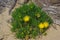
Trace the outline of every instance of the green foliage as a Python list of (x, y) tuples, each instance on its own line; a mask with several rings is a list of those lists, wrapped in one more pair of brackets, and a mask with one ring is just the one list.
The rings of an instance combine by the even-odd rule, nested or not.
[[(16, 33), (16, 37), (19, 38), (25, 38), (27, 34), (29, 38), (34, 38), (38, 35), (43, 33), (50, 27), (46, 28), (43, 28), (43, 29), (42, 33), (40, 29), (38, 26), (38, 24), (42, 22), (42, 23), (46, 21), (50, 24), (49, 25), (53, 23), (52, 19), (43, 11), (42, 12), (42, 8), (38, 7), (33, 3), (29, 3), (31, 4), (25, 4), (20, 7), (15, 9), (12, 13), (12, 20), (13, 18), (11, 25), (12, 23), (12, 27), (11, 30)], [(27, 14), (30, 18), (28, 22), (24, 22), (23, 18), (26, 16)], [(28, 18), (24, 19), (27, 20), (27, 19)]]

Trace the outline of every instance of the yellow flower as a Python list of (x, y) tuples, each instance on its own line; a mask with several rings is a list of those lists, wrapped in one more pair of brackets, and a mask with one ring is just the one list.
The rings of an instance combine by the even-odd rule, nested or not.
[(22, 19), (26, 22), (28, 22), (30, 18), (29, 16), (26, 16)]
[(42, 29), (43, 27), (44, 29), (44, 24), (42, 23), (41, 23), (37, 26)]
[(48, 22), (44, 22), (44, 25), (46, 29), (49, 25), (49, 23)]
[(39, 18), (40, 16), (40, 14), (38, 13), (34, 15)]

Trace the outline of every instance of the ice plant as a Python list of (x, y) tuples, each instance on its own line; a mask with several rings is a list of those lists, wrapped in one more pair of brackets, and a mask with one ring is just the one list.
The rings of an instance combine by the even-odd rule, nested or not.
[(15, 9), (12, 13), (12, 24), (11, 22), (12, 26), (12, 29), (11, 27), (12, 32), (14, 32), (15, 33), (17, 38), (22, 39), (29, 40), (29, 38), (34, 38), (39, 35), (42, 35), (50, 26), (48, 25), (52, 24), (52, 19), (46, 14), (47, 13), (43, 11), (42, 8), (41, 8), (37, 6), (33, 3), (28, 2), (30, 3), (26, 4), (25, 4), (21, 6), (20, 7)]
[(24, 22), (28, 22), (30, 19), (30, 17), (28, 16), (26, 16), (23, 18)]

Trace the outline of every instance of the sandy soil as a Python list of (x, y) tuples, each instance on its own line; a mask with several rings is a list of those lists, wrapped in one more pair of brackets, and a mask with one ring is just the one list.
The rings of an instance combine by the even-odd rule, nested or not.
[[(10, 29), (11, 27), (10, 23), (7, 21), (11, 19), (11, 15), (9, 15), (9, 8), (5, 8), (7, 9), (1, 14), (0, 15), (0, 39), (3, 38), (3, 40), (18, 40), (20, 39), (16, 39), (14, 35), (11, 31)], [(46, 36), (41, 37), (43, 38), (31, 39), (32, 40), (60, 40), (60, 26), (55, 24), (53, 25), (57, 28), (55, 30), (52, 25), (51, 28), (48, 30), (47, 31), (48, 35)], [(14, 8), (19, 7), (17, 5), (19, 4), (17, 4), (16, 7)]]

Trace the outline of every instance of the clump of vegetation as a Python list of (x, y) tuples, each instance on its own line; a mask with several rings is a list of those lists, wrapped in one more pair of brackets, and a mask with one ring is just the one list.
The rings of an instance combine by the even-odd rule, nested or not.
[(13, 18), (11, 25), (12, 23), (12, 28), (11, 28), (13, 32), (17, 33), (16, 34), (16, 37), (19, 38), (24, 39), (22, 38), (27, 38), (27, 39), (31, 38), (35, 38), (36, 36), (41, 35), (48, 29), (53, 22), (51, 18), (46, 14), (47, 13), (43, 11), (42, 8), (38, 7), (33, 3), (29, 3), (31, 4), (25, 4), (20, 7), (15, 9), (12, 13), (12, 20)]

